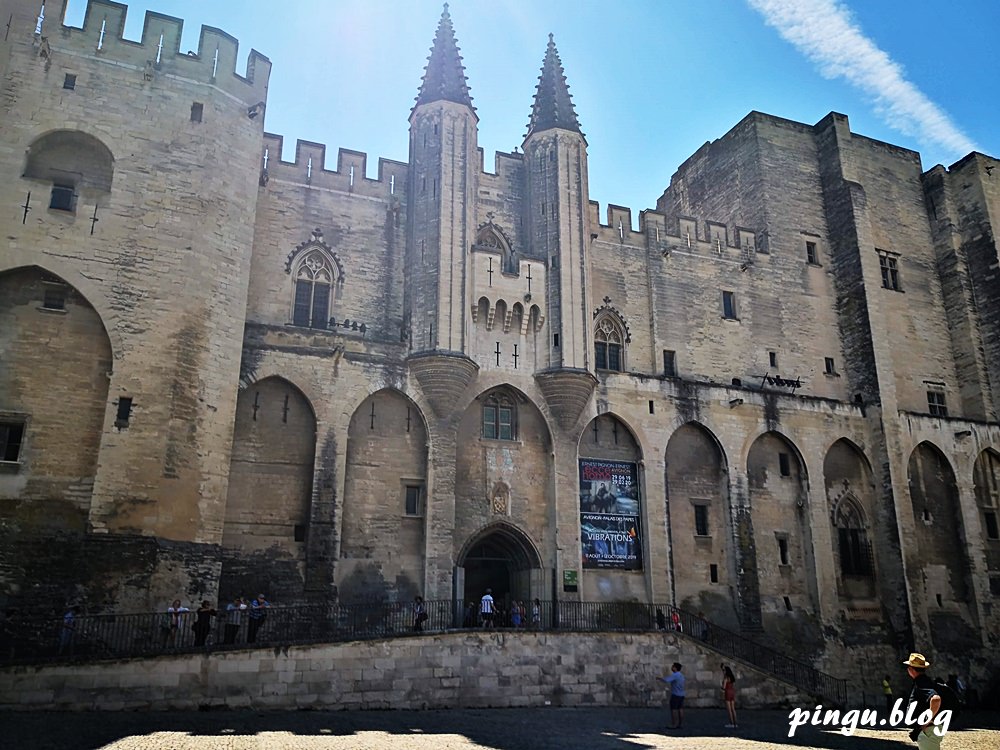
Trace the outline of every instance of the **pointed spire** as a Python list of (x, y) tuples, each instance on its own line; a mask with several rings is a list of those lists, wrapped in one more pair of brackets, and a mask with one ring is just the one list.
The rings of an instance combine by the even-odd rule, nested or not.
[(462, 60), (448, 9), (449, 4), (445, 3), (434, 41), (416, 101), (416, 106), (439, 100), (446, 100), (473, 107)]
[(560, 58), (554, 42), (554, 37), (550, 32), (548, 44), (536, 91), (526, 137), (534, 133), (554, 128), (559, 128), (580, 132), (580, 127), (570, 93)]

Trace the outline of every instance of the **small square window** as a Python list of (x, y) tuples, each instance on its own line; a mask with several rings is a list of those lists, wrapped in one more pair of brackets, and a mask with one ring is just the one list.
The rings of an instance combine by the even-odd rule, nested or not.
[(901, 291), (899, 276), (898, 261), (898, 256), (878, 249), (882, 284), (884, 288), (896, 291)]
[(77, 77), (75, 74), (71, 74), (67, 73), (64, 78), (63, 89), (68, 90), (74, 90), (76, 85)]
[(697, 536), (709, 536), (709, 529), (708, 506), (702, 505), (694, 505), (695, 525), (695, 532)]
[(947, 417), (948, 413), (944, 392), (936, 390), (928, 390), (927, 395), (929, 413), (934, 416)]
[(407, 485), (405, 488), (405, 515), (410, 516), (417, 516), (421, 514), (421, 505), (422, 487), (419, 485)]
[(805, 241), (807, 261), (811, 265), (819, 265), (818, 257), (817, 244), (812, 241)]
[(193, 122), (202, 122), (204, 105), (198, 101), (191, 104), (190, 120)]
[(718, 564), (710, 564), (710, 583), (718, 583)]
[(787, 538), (780, 537), (777, 539), (779, 555), (779, 561), (781, 565), (789, 565), (789, 551)]
[(1000, 527), (998, 527), (998, 522), (997, 513), (994, 511), (985, 511), (984, 514), (985, 527), (987, 538), (991, 540), (1000, 540)]
[(722, 291), (723, 317), (726, 319), (737, 319), (737, 311), (736, 306), (735, 293), (731, 291)]
[(777, 353), (773, 351), (769, 351), (769, 366), (772, 368), (777, 368), (778, 364)]
[(305, 542), (306, 540), (307, 526), (304, 524), (296, 524), (293, 531), (294, 537), (294, 542)]
[(48, 310), (65, 310), (66, 296), (66, 289), (57, 287), (55, 288), (48, 288), (44, 290), (42, 308)]
[(824, 359), (825, 365), (825, 374), (829, 375), (833, 375), (837, 374), (835, 368), (835, 362), (833, 358), (828, 357)]
[(778, 453), (779, 465), (779, 471), (781, 476), (785, 477), (789, 477), (791, 473), (790, 470), (790, 458), (788, 453)]
[(49, 208), (57, 210), (71, 212), (75, 211), (75, 200), (76, 198), (74, 186), (66, 184), (53, 184)]
[(663, 350), (663, 365), (664, 375), (668, 377), (672, 377), (676, 376), (676, 353), (672, 350)]
[(24, 435), (24, 422), (17, 422), (9, 421), (7, 422), (0, 422), (0, 461), (9, 462), (17, 462), (20, 458)]

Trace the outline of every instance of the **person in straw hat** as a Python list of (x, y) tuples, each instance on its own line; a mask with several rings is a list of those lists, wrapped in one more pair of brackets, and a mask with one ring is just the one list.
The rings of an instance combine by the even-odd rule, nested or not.
[[(942, 700), (935, 688), (934, 683), (926, 673), (930, 663), (921, 653), (911, 653), (908, 659), (902, 663), (907, 666), (907, 673), (914, 680), (908, 702), (917, 704), (912, 716), (920, 717), (909, 737), (916, 742), (919, 750), (936, 750), (941, 747), (942, 737), (935, 732), (934, 718), (941, 709)], [(931, 715), (928, 720), (925, 712), (929, 710)]]

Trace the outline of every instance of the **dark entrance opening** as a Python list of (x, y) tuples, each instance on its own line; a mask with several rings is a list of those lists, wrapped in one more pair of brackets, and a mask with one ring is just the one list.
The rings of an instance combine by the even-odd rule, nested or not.
[(492, 539), (488, 538), (475, 545), (468, 553), (465, 560), (465, 586), (464, 597), (467, 602), (480, 599), (487, 589), (492, 589), (492, 595), (497, 602), (506, 601), (511, 597), (512, 577), (511, 560), (503, 548)]
[[(495, 624), (500, 627), (509, 624), (509, 617), (513, 601), (521, 601), (527, 609), (532, 598), (545, 595), (540, 591), (533, 591), (533, 572), (538, 573), (541, 566), (538, 555), (529, 539), (519, 530), (508, 524), (503, 523), (495, 525), (469, 541), (459, 563), (464, 570), (464, 586), (462, 591), (465, 607), (465, 620), (469, 620), (468, 625), (478, 624), (480, 602), (486, 590), (490, 588), (497, 613)], [(472, 604), (471, 619), (469, 609)]]

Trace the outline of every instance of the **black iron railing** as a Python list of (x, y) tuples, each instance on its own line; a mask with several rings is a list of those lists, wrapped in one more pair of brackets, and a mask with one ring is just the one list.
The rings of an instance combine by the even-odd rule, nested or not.
[(847, 682), (696, 615), (667, 604), (645, 604), (634, 602), (526, 602), (520, 607), (498, 601), (492, 618), (483, 617), (479, 599), (468, 603), (460, 600), (425, 601), (419, 607), (411, 602), (364, 601), (329, 605), (274, 606), (258, 612), (250, 610), (220, 611), (214, 616), (200, 619), (195, 611), (178, 614), (156, 613), (80, 615), (67, 622), (64, 618), (7, 618), (0, 628), (0, 665), (42, 663), (52, 661), (86, 661), (299, 644), (330, 643), (396, 637), (461, 629), (484, 628), (581, 632), (628, 632), (673, 631), (696, 640), (722, 655), (745, 663), (836, 705), (847, 704)]

